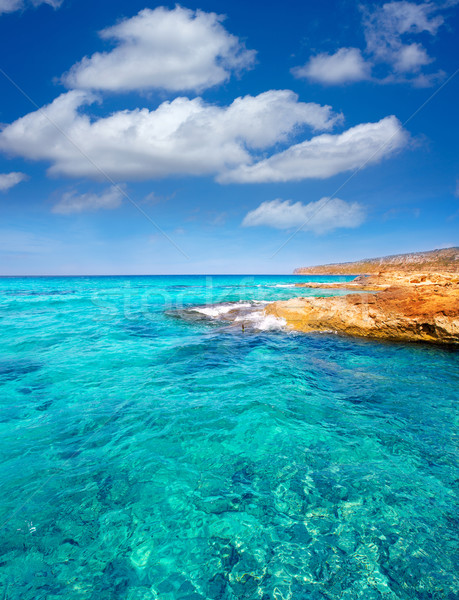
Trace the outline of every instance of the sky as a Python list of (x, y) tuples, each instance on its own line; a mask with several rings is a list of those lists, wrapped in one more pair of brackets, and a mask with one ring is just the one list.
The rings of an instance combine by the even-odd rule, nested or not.
[(291, 273), (297, 267), (459, 245), (458, 99), (459, 95), (459, 0), (373, 2), (285, 0), (282, 4), (271, 0), (158, 3), (136, 0), (0, 0), (0, 275), (34, 275)]

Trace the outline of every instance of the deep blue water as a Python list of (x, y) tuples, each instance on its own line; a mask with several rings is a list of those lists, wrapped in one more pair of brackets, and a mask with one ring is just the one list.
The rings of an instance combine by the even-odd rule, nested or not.
[[(169, 600), (232, 599), (291, 600), (458, 599), (456, 537), (458, 352), (452, 348), (351, 339), (330, 334), (293, 334), (262, 319), (262, 302), (321, 292), (291, 287), (304, 278), (284, 276), (160, 276), (156, 277), (54, 278), (0, 278), (0, 599)], [(233, 304), (245, 307), (246, 332), (219, 317)]]

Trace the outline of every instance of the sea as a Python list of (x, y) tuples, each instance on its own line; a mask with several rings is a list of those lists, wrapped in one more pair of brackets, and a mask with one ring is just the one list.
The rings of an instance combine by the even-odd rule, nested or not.
[(282, 319), (264, 316), (265, 303), (299, 296), (336, 294), (335, 290), (296, 288), (298, 281), (347, 281), (351, 277), (232, 275), (182, 276), (1, 278), (0, 285), (0, 598), (4, 600), (245, 600), (366, 600), (457, 599), (459, 592), (457, 561), (457, 444), (459, 357), (457, 349), (419, 343), (396, 343), (344, 337), (333, 332), (304, 334), (290, 330)]

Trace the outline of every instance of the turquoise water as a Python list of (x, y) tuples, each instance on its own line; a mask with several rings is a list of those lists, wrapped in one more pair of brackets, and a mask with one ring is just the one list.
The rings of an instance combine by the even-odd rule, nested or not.
[[(262, 316), (263, 301), (321, 292), (292, 287), (298, 276), (166, 277), (0, 279), (0, 490), (0, 599), (168, 600), (231, 599), (317, 600), (321, 599), (457, 599), (459, 590), (455, 564), (457, 458), (456, 447), (458, 352), (452, 349), (416, 344), (387, 343), (350, 339), (330, 334), (302, 334), (285, 331), (280, 323), (266, 322)], [(234, 306), (249, 324), (243, 334), (236, 320), (220, 320)]]

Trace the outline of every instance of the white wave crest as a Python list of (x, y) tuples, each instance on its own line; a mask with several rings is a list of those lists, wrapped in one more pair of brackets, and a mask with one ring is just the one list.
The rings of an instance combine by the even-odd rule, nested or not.
[(191, 310), (213, 318), (217, 318), (228, 313), (233, 310), (237, 310), (241, 308), (247, 308), (251, 307), (251, 304), (246, 302), (244, 303), (239, 303), (235, 302), (235, 303), (224, 304), (208, 306), (196, 307)]
[(286, 324), (286, 320), (265, 313), (264, 307), (271, 302), (262, 300), (253, 300), (251, 301), (229, 302), (218, 304), (203, 306), (197, 306), (190, 309), (191, 312), (195, 312), (203, 315), (213, 320), (217, 320), (227, 324), (240, 325), (246, 328), (259, 331), (278, 330), (285, 328)]
[(267, 315), (263, 310), (258, 310), (247, 314), (236, 317), (235, 322), (240, 322), (246, 324), (248, 321), (254, 329), (263, 331), (284, 329), (287, 324), (285, 319), (277, 317), (273, 315)]

